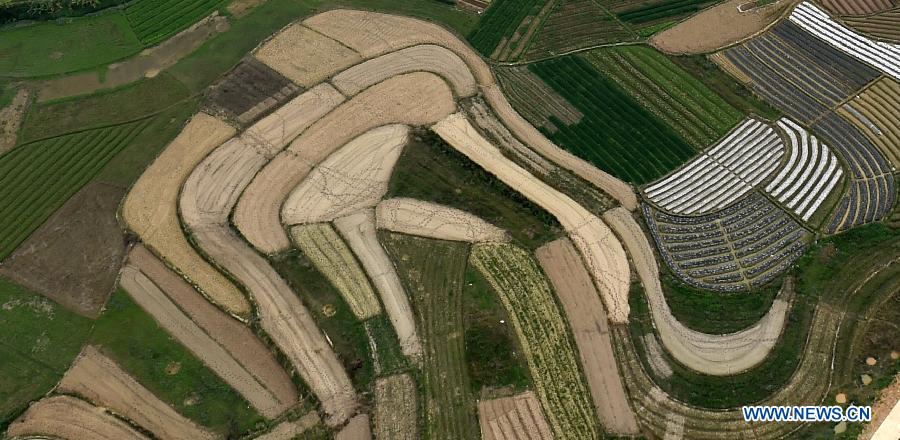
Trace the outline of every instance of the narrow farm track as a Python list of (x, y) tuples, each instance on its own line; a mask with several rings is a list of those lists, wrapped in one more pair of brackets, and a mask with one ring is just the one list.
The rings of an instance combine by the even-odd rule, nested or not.
[(10, 425), (5, 434), (11, 436), (35, 437), (50, 436), (69, 440), (78, 439), (115, 440), (150, 440), (147, 436), (140, 433), (123, 421), (108, 413), (102, 408), (94, 406), (82, 400), (68, 396), (55, 396), (42, 399), (31, 405), (26, 412)]

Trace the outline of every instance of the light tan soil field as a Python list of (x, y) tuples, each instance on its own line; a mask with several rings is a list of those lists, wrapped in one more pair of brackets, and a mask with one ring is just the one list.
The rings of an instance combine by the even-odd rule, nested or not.
[[(898, 375), (891, 384), (880, 392), (878, 399), (872, 407), (872, 421), (868, 423), (863, 431), (859, 436), (859, 440), (887, 440), (891, 438), (889, 434), (882, 437), (883, 433), (880, 431), (885, 430), (885, 435), (891, 431), (889, 423), (893, 423), (895, 427), (900, 427), (900, 374)], [(900, 428), (894, 429), (894, 437), (900, 436)]]
[(262, 154), (270, 158), (281, 150), (297, 136), (317, 120), (346, 100), (336, 89), (327, 83), (323, 83), (308, 90), (249, 127), (240, 135), (243, 142), (254, 147)]
[(94, 346), (86, 346), (76, 361), (60, 382), (56, 391), (68, 394), (77, 394), (98, 405), (107, 408), (128, 419), (150, 432), (159, 439), (214, 439), (215, 435), (182, 416), (141, 385), (111, 360), (103, 355)]
[(26, 88), (21, 88), (16, 93), (12, 100), (7, 106), (0, 108), (0, 154), (4, 153), (15, 146), (17, 138), (17, 134), (26, 111), (29, 98), (29, 90)]
[(657, 263), (651, 246), (646, 235), (628, 211), (619, 207), (605, 212), (603, 217), (622, 240), (630, 254), (650, 305), (653, 321), (663, 345), (673, 357), (686, 366), (699, 372), (711, 375), (730, 375), (750, 368), (763, 361), (766, 356), (776, 343), (784, 325), (789, 307), (784, 295), (778, 295), (769, 312), (755, 325), (739, 332), (723, 335), (712, 335), (695, 331), (684, 326), (671, 313), (661, 288)]
[(375, 438), (380, 439), (405, 440), (416, 440), (418, 436), (417, 421), (417, 391), (413, 379), (407, 374), (396, 375), (377, 379), (374, 390), (375, 397), (374, 424)]
[(540, 406), (532, 391), (527, 391), (516, 396), (487, 400), (483, 400), (478, 403), (479, 422), (483, 440), (552, 440), (554, 437), (551, 432)]
[(321, 421), (318, 415), (315, 411), (311, 412), (296, 420), (284, 421), (268, 432), (255, 438), (255, 440), (291, 440), (297, 438), (307, 430), (320, 423)]
[(390, 124), (403, 124), (417, 126), (432, 124), (455, 110), (455, 104), (450, 89), (441, 78), (431, 73), (418, 72), (396, 76), (367, 89), (341, 105), (319, 120), (292, 142), (288, 149), (280, 154), (261, 171), (240, 198), (234, 216), (234, 222), (245, 238), (263, 253), (270, 254), (286, 250), (290, 247), (290, 243), (281, 225), (280, 214), (282, 204), (290, 192), (305, 178), (312, 167), (318, 164), (340, 147), (373, 128)]
[(407, 356), (418, 357), (422, 354), (421, 342), (416, 331), (413, 311), (401, 282), (388, 255), (377, 238), (374, 209), (366, 209), (334, 221), (335, 225), (357, 257), (380, 295), (388, 316), (398, 336), (402, 352)]
[(386, 194), (391, 173), (408, 139), (409, 127), (396, 124), (372, 129), (349, 142), (334, 153), (313, 169), (305, 179), (293, 190), (285, 201), (281, 211), (282, 221), (287, 225), (324, 222), (347, 215), (360, 209), (374, 207)]
[(453, 147), (508, 185), (556, 217), (570, 236), (585, 260), (594, 281), (598, 286), (612, 322), (619, 323), (627, 322), (629, 310), (628, 295), (630, 272), (625, 251), (612, 232), (602, 221), (576, 202), (543, 182), (502, 155), (500, 151), (480, 135), (463, 115), (458, 113), (445, 118), (431, 128)]
[(900, 114), (898, 110), (900, 106), (900, 82), (888, 77), (883, 77), (838, 109), (847, 119), (854, 123), (888, 158), (894, 169), (900, 169)]
[(286, 409), (299, 401), (295, 385), (269, 349), (248, 327), (224, 313), (205, 299), (181, 278), (170, 270), (144, 247), (138, 244), (129, 252), (128, 262), (149, 278), (173, 303), (249, 372), (281, 403), (279, 410)]
[(705, 10), (656, 35), (650, 39), (650, 44), (664, 52), (674, 54), (698, 54), (714, 52), (750, 38), (762, 32), (772, 25), (799, 0), (781, 0), (776, 3), (742, 12), (737, 8), (747, 3), (752, 3), (752, 0), (730, 0)]
[(177, 211), (179, 191), (184, 181), (196, 165), (211, 151), (234, 134), (234, 130), (224, 122), (202, 112), (194, 116), (183, 130), (144, 172), (126, 197), (122, 211), (122, 217), (127, 227), (140, 237), (144, 244), (199, 288), (204, 295), (234, 314), (245, 316), (250, 312), (249, 304), (241, 292), (222, 275), (205, 261), (189, 244), (179, 224)]
[(503, 230), (470, 213), (453, 208), (429, 202), (407, 198), (392, 198), (381, 202), (377, 205), (375, 213), (378, 228), (406, 234), (453, 241), (477, 242), (496, 241), (508, 241), (509, 237)]
[(334, 440), (371, 440), (372, 436), (370, 427), (369, 416), (366, 414), (359, 414), (351, 419), (349, 423), (335, 435)]
[(291, 236), (294, 243), (310, 260), (319, 272), (323, 274), (340, 293), (356, 317), (361, 321), (381, 313), (381, 306), (369, 281), (350, 249), (329, 223), (319, 223), (317, 224), (299, 225), (291, 228)]
[(268, 65), (289, 79), (304, 87), (311, 87), (335, 73), (340, 71), (362, 60), (359, 54), (336, 41), (297, 23), (284, 29), (260, 47), (254, 56), (259, 60)]
[(620, 378), (609, 336), (609, 328), (604, 307), (587, 271), (577, 251), (570, 241), (563, 238), (544, 245), (536, 251), (536, 256), (542, 268), (551, 282), (562, 305), (578, 347), (581, 363), (601, 422), (607, 431), (619, 434), (635, 435), (639, 432), (636, 421)]
[(347, 95), (354, 95), (368, 87), (396, 75), (420, 71), (424, 71), (434, 73), (444, 78), (451, 86), (458, 97), (463, 98), (472, 96), (477, 92), (477, 88), (474, 77), (466, 64), (458, 55), (443, 47), (435, 45), (418, 45), (396, 51), (365, 62), (347, 69), (334, 77), (331, 82), (343, 93)]
[(126, 423), (105, 412), (105, 410), (73, 397), (67, 396), (55, 396), (45, 398), (31, 405), (28, 410), (8, 427), (6, 434), (13, 437), (20, 436), (51, 436), (69, 440), (83, 439), (102, 440), (126, 440), (130, 439), (149, 440), (146, 436), (137, 432)]
[(120, 283), (138, 305), (149, 313), (162, 327), (206, 364), (213, 371), (229, 384), (263, 415), (269, 418), (275, 418), (290, 402), (281, 402), (227, 352), (211, 338), (173, 303), (168, 298), (163, 291), (138, 269), (132, 266), (124, 266), (121, 272)]

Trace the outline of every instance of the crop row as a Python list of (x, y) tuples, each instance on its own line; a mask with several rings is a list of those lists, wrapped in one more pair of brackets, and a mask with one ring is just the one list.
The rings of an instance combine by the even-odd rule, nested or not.
[(900, 9), (896, 9), (875, 15), (863, 17), (844, 17), (842, 21), (855, 30), (864, 34), (877, 38), (897, 43), (900, 43)]
[(868, 88), (854, 99), (843, 106), (843, 115), (849, 119), (873, 141), (887, 157), (894, 169), (900, 168), (900, 112), (896, 109), (900, 109), (900, 83), (889, 78), (883, 78)]
[(494, 0), (480, 18), (476, 27), (470, 33), (467, 38), (474, 48), (486, 56), (491, 56), (495, 49), (507, 39), (511, 37), (520, 24), (530, 15), (534, 15), (550, 0)]
[(533, 378), (535, 390), (557, 439), (587, 439), (598, 438), (599, 428), (587, 388), (579, 368), (574, 344), (568, 332), (568, 328), (553, 296), (553, 292), (548, 281), (527, 251), (510, 244), (490, 243), (474, 246), (470, 261), (483, 275), (501, 298), (520, 340)]
[(565, 126), (576, 124), (585, 116), (564, 98), (557, 93), (526, 67), (518, 66), (505, 68), (497, 68), (496, 73), (508, 98), (513, 106), (533, 125), (551, 133), (555, 132), (560, 128), (551, 121), (551, 117)]
[(527, 51), (526, 56), (531, 59), (541, 58), (598, 44), (634, 40), (636, 36), (612, 15), (592, 0), (573, 0), (560, 2), (556, 4)]
[(621, 19), (630, 23), (641, 24), (666, 19), (672, 19), (685, 16), (700, 10), (712, 4), (716, 1), (704, 0), (663, 0), (654, 2), (647, 4), (642, 2), (637, 8), (617, 9), (616, 12)]
[(223, 4), (223, 0), (139, 0), (125, 8), (125, 13), (135, 33), (145, 46), (152, 46), (164, 40), (195, 23), (215, 10)]
[(866, 15), (892, 8), (894, 4), (891, 0), (822, 0), (822, 5), (830, 11), (839, 15)]
[(613, 80), (632, 97), (669, 125), (696, 148), (704, 148), (726, 133), (742, 119), (741, 113), (699, 81), (654, 49), (642, 46), (629, 46), (593, 51), (584, 57), (597, 68)]
[(580, 123), (568, 126), (558, 123), (560, 129), (555, 133), (547, 133), (550, 139), (565, 149), (622, 179), (640, 184), (647, 182), (667, 173), (690, 158), (694, 150), (673, 130), (621, 90), (613, 81), (605, 77), (586, 60), (576, 55), (536, 63), (529, 66), (538, 76), (584, 115)]
[(59, 207), (102, 169), (105, 164), (122, 149), (150, 123), (150, 118), (142, 121), (111, 127), (86, 131), (35, 142), (20, 146), (0, 157), (0, 260), (6, 257)]

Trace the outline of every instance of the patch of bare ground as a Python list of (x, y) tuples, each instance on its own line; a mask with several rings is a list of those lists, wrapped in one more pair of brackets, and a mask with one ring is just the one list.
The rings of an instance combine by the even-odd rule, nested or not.
[(550, 440), (554, 438), (537, 399), (532, 391), (528, 391), (515, 396), (487, 400), (481, 400), (478, 404), (479, 421), (483, 440), (512, 440), (521, 439)]
[(604, 213), (603, 218), (618, 235), (628, 250), (648, 300), (655, 328), (663, 345), (674, 358), (691, 369), (708, 375), (729, 375), (744, 371), (762, 362), (777, 342), (782, 329), (785, 325), (789, 308), (789, 300), (792, 295), (790, 281), (785, 281), (785, 286), (766, 315), (754, 325), (742, 331), (723, 335), (707, 334), (687, 328), (674, 317), (666, 302), (659, 279), (657, 261), (646, 235), (628, 211), (622, 208), (615, 208)]
[(6, 106), (0, 109), (0, 155), (14, 147), (17, 141), (17, 135), (28, 106), (30, 94), (28, 89), (23, 87), (18, 90), (10, 103)]
[(334, 221), (335, 225), (361, 263), (366, 272), (379, 293), (389, 318), (398, 336), (402, 352), (407, 356), (420, 357), (422, 353), (421, 342), (416, 331), (413, 311), (405, 290), (387, 253), (381, 245), (376, 235), (375, 215), (373, 209), (366, 209)]
[(265, 3), (265, 0), (235, 0), (230, 2), (226, 8), (229, 13), (239, 18), (244, 16), (257, 7)]
[(721, 4), (711, 7), (652, 37), (649, 44), (664, 52), (674, 54), (698, 54), (714, 52), (750, 38), (762, 32), (779, 20), (798, 0), (780, 0), (771, 4), (746, 10), (741, 10), (750, 7), (754, 0), (730, 0)]
[(209, 100), (214, 107), (220, 109), (231, 119), (243, 125), (255, 120), (257, 117), (282, 104), (302, 89), (274, 70), (254, 58), (248, 58), (243, 60), (211, 88), (208, 93)]
[(138, 305), (146, 311), (168, 332), (177, 340), (192, 352), (210, 368), (240, 394), (263, 415), (269, 418), (275, 418), (291, 402), (279, 402), (275, 395), (268, 390), (246, 369), (241, 365), (220, 345), (207, 334), (174, 304), (158, 286), (136, 267), (128, 265), (121, 270), (120, 284)]
[(872, 408), (872, 420), (866, 426), (858, 438), (861, 440), (887, 440), (900, 437), (900, 375), (897, 375), (891, 384), (880, 392), (878, 399)]
[(445, 240), (470, 242), (501, 241), (508, 241), (509, 237), (504, 230), (493, 225), (470, 213), (453, 208), (429, 202), (407, 198), (392, 198), (379, 203), (376, 208), (376, 219), (378, 228), (401, 233)]
[(604, 222), (566, 195), (554, 189), (507, 158), (472, 126), (463, 114), (458, 113), (449, 116), (433, 126), (433, 130), (453, 147), (484, 169), (557, 218), (572, 240), (584, 259), (594, 282), (598, 287), (613, 323), (626, 323), (629, 312), (628, 293), (630, 282), (630, 270), (625, 252), (620, 243)]
[(374, 418), (375, 438), (380, 439), (405, 440), (414, 440), (418, 438), (417, 420), (417, 392), (415, 384), (409, 374), (400, 374), (377, 379), (375, 385), (375, 411)]
[(78, 314), (93, 318), (97, 317), (114, 287), (117, 274), (125, 254), (125, 240), (116, 219), (116, 211), (125, 191), (120, 188), (92, 181), (72, 197), (6, 259), (0, 267), (0, 274), (50, 298)]
[(110, 64), (102, 74), (96, 71), (66, 75), (40, 82), (37, 87), (39, 102), (92, 93), (99, 90), (120, 87), (147, 77), (153, 77), (193, 52), (209, 39), (219, 33), (226, 31), (230, 27), (227, 19), (216, 12), (156, 46), (146, 49), (136, 56), (117, 63)]
[(82, 400), (68, 396), (54, 396), (42, 399), (31, 405), (27, 411), (10, 425), (5, 435), (15, 437), (37, 437), (50, 436), (70, 440), (80, 439), (103, 440), (150, 440), (135, 430), (125, 422), (107, 413), (104, 409), (92, 405)]
[(182, 131), (143, 173), (127, 195), (122, 210), (122, 218), (128, 228), (141, 238), (144, 244), (191, 282), (208, 298), (232, 313), (246, 316), (250, 311), (249, 303), (235, 286), (201, 257), (188, 242), (179, 223), (177, 209), (179, 190), (192, 169), (210, 152), (234, 134), (234, 129), (222, 121), (203, 113), (197, 113)]
[(136, 267), (164, 292), (169, 299), (208, 335), (221, 346), (268, 390), (272, 393), (279, 403), (276, 410), (280, 412), (295, 404), (298, 400), (298, 394), (295, 386), (288, 375), (265, 344), (246, 326), (220, 310), (210, 303), (191, 286), (168, 268), (143, 246), (137, 244), (129, 253), (128, 262)]
[(349, 423), (334, 436), (335, 440), (371, 440), (372, 436), (370, 427), (369, 416), (366, 414), (359, 414), (351, 419)]
[(246, 239), (263, 253), (270, 254), (289, 249), (290, 242), (281, 224), (280, 212), (282, 204), (289, 194), (308, 174), (310, 170), (339, 148), (372, 128), (390, 124), (402, 124), (417, 126), (432, 124), (454, 111), (455, 103), (450, 89), (440, 77), (430, 73), (417, 72), (393, 77), (369, 88), (339, 106), (316, 122), (302, 134), (284, 151), (273, 159), (254, 179), (240, 198), (234, 214), (234, 223)]
[(318, 415), (315, 411), (311, 412), (296, 420), (285, 421), (280, 423), (268, 432), (262, 435), (255, 437), (255, 440), (291, 440), (300, 437), (304, 432), (320, 423), (321, 421)]
[(63, 393), (80, 395), (94, 404), (107, 408), (128, 419), (162, 439), (214, 439), (215, 435), (182, 416), (141, 385), (111, 360), (103, 355), (93, 346), (86, 346), (70, 369), (61, 380), (56, 390)]
[(629, 404), (617, 367), (613, 350), (609, 336), (609, 328), (604, 307), (587, 271), (577, 251), (570, 241), (564, 238), (544, 245), (536, 251), (537, 260), (553, 285), (567, 317), (579, 350), (580, 358), (600, 421), (607, 430), (619, 434), (635, 435), (639, 432), (636, 420)]
[(363, 60), (357, 52), (326, 36), (299, 23), (295, 23), (282, 30), (258, 49), (254, 56), (259, 60), (268, 65), (292, 81), (304, 87), (311, 87), (332, 75)]
[(375, 206), (386, 194), (391, 173), (409, 138), (409, 127), (403, 125), (395, 124), (372, 129), (349, 142), (327, 158), (312, 170), (309, 174), (289, 195), (285, 201), (281, 210), (282, 221), (287, 225), (326, 222), (362, 209)]

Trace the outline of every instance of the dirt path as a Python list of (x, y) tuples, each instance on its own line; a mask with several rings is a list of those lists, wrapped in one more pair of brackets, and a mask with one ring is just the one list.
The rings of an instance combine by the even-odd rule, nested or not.
[(657, 261), (646, 235), (628, 211), (622, 208), (615, 208), (604, 213), (603, 218), (622, 240), (630, 254), (650, 305), (653, 321), (662, 344), (673, 357), (684, 365), (701, 373), (712, 375), (731, 375), (748, 369), (762, 362), (777, 342), (782, 329), (785, 325), (790, 303), (785, 299), (787, 292), (778, 296), (767, 314), (753, 326), (739, 332), (723, 335), (715, 335), (698, 332), (685, 327), (672, 314), (667, 304), (660, 284)]
[(55, 396), (42, 399), (31, 405), (27, 411), (9, 426), (6, 434), (10, 436), (27, 436), (31, 437), (50, 436), (71, 440), (80, 439), (105, 440), (150, 440), (145, 436), (136, 431), (126, 423), (109, 414), (102, 408), (96, 407), (82, 400), (68, 396)]
[(111, 360), (100, 353), (96, 347), (87, 345), (56, 388), (57, 392), (77, 394), (91, 401), (127, 418), (148, 431), (161, 440), (193, 439), (212, 439), (216, 436), (181, 415), (146, 389)]
[(537, 399), (532, 391), (528, 391), (515, 396), (481, 401), (478, 404), (479, 423), (481, 427), (482, 439), (487, 440), (516, 440), (520, 439), (543, 440), (550, 440), (554, 438)]
[(472, 243), (490, 241), (508, 241), (509, 237), (504, 230), (493, 225), (470, 213), (457, 209), (429, 202), (407, 198), (393, 198), (381, 201), (376, 208), (376, 219), (378, 228), (406, 234), (453, 241), (463, 241)]
[(619, 374), (609, 335), (609, 329), (605, 309), (586, 269), (577, 251), (568, 239), (560, 239), (543, 246), (536, 251), (537, 260), (550, 280), (562, 305), (578, 347), (581, 363), (601, 422), (608, 431), (625, 435), (636, 435), (639, 431)]
[(26, 112), (29, 100), (30, 94), (28, 89), (23, 87), (17, 91), (11, 102), (7, 106), (0, 108), (0, 154), (4, 153), (15, 146), (19, 129)]

